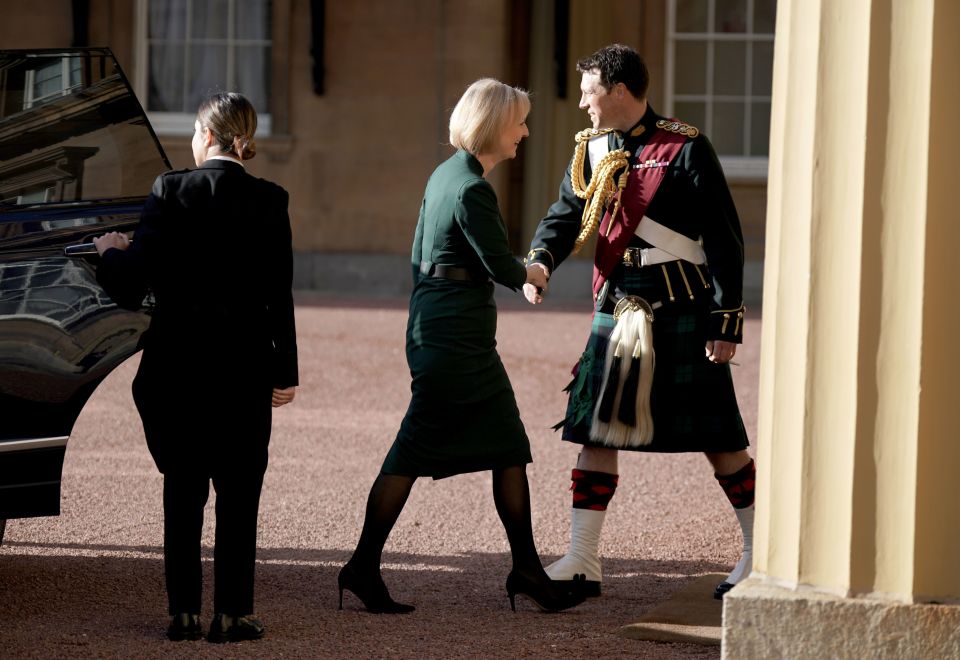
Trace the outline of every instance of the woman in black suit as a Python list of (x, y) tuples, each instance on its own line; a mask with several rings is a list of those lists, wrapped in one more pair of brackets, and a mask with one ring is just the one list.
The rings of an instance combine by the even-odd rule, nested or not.
[(143, 354), (132, 389), (150, 451), (164, 479), (164, 559), (171, 623), (166, 634), (171, 640), (199, 639), (202, 584), (200, 544), (204, 510), (211, 480), (216, 491), (216, 515), (214, 615), (207, 637), (213, 643), (262, 638), (264, 627), (252, 614), (258, 507), (271, 429), (272, 408), (291, 402), (298, 382), (293, 302), (291, 232), (287, 210), (288, 194), (281, 187), (248, 174), (243, 163), (255, 155), (256, 111), (241, 94), (225, 93), (210, 97), (199, 109), (192, 144), (197, 169), (169, 172), (157, 177), (131, 244), (124, 235), (112, 232), (94, 240), (101, 259), (97, 277), (115, 303), (137, 309), (149, 289), (156, 297), (152, 323), (142, 339)]

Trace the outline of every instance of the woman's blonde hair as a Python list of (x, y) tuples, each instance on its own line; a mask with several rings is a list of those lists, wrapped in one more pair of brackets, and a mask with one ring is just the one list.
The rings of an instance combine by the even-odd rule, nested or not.
[(257, 127), (257, 114), (251, 102), (240, 93), (219, 93), (212, 96), (202, 103), (198, 109), (197, 118), (202, 128), (210, 128), (222, 153), (231, 154), (241, 160), (251, 160), (256, 154), (256, 145), (253, 137)]
[(508, 123), (525, 118), (530, 109), (530, 101), (527, 92), (521, 89), (512, 87), (492, 78), (485, 78), (476, 81), (469, 86), (453, 110), (449, 125), (449, 140), (452, 145), (475, 155), (482, 153), (493, 145), (500, 132)]

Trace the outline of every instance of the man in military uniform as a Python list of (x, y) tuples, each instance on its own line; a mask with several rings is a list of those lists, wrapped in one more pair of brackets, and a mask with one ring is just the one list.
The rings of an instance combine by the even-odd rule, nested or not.
[[(743, 531), (744, 553), (734, 570), (713, 594), (718, 598), (750, 573), (755, 469), (734, 392), (729, 365), (743, 336), (743, 242), (739, 219), (718, 160), (710, 143), (695, 127), (657, 115), (645, 98), (650, 77), (642, 57), (629, 47), (615, 43), (578, 62), (577, 69), (582, 75), (580, 108), (587, 111), (594, 127), (578, 134), (576, 151), (562, 182), (559, 197), (538, 226), (527, 261), (540, 266), (548, 276), (596, 232), (593, 284), (595, 311), (590, 338), (570, 382), (567, 414), (562, 423), (563, 439), (583, 445), (573, 476), (572, 540), (568, 553), (546, 569), (553, 580), (582, 580), (588, 595), (600, 595), (601, 576), (598, 543), (603, 519), (618, 482), (618, 450), (666, 452), (704, 452), (735, 511)], [(541, 303), (543, 292), (527, 284), (525, 294), (533, 304)]]

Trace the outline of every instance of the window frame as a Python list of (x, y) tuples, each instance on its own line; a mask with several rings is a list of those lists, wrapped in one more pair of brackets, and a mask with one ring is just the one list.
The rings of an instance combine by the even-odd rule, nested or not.
[[(136, 0), (135, 13), (135, 63), (134, 89), (150, 122), (158, 136), (188, 136), (194, 133), (195, 112), (180, 112), (154, 111), (149, 108), (148, 82), (149, 78), (149, 43), (148, 32), (149, 0)], [(270, 137), (273, 133), (273, 113), (257, 113), (257, 138)], [(270, 73), (270, 81), (265, 92), (272, 97), (274, 70), (274, 33), (268, 36), (271, 55), (268, 69)], [(227, 37), (224, 41), (229, 45), (234, 45), (245, 40)], [(228, 74), (230, 61), (234, 56), (228, 47)], [(276, 13), (276, 2), (271, 2), (271, 12)]]
[(25, 72), (24, 97), (23, 109), (27, 110), (32, 108), (36, 105), (57, 97), (69, 95), (73, 90), (82, 86), (82, 80), (75, 84), (70, 85), (70, 75), (72, 72), (69, 65), (75, 58), (64, 56), (60, 58), (60, 79), (61, 83), (59, 89), (42, 96), (34, 96), (34, 88), (36, 84), (36, 75), (39, 69), (29, 69)]
[[(676, 32), (677, 0), (668, 0), (667, 5), (664, 47), (664, 92), (665, 108), (667, 116), (674, 116), (674, 104), (678, 101), (704, 102), (706, 106), (707, 126), (698, 127), (708, 136), (712, 135), (712, 107), (715, 102), (735, 101), (744, 103), (744, 151), (748, 150), (751, 133), (752, 103), (758, 101), (771, 101), (772, 96), (753, 94), (753, 75), (746, 75), (744, 82), (744, 93), (740, 95), (721, 95), (713, 93), (714, 80), (713, 67), (714, 44), (721, 42), (773, 42), (774, 33), (753, 33), (753, 14), (754, 0), (746, 0), (746, 15), (747, 31), (740, 33), (714, 32), (716, 11), (716, 0), (708, 0), (707, 25), (709, 31), (699, 32)], [(674, 90), (674, 78), (676, 70), (675, 49), (677, 42), (696, 41), (708, 44), (705, 66), (708, 73), (706, 80), (707, 89), (703, 95), (677, 95)], [(717, 154), (727, 178), (742, 181), (767, 181), (769, 156), (725, 155)], [(753, 71), (753, 49), (747, 49), (744, 71)]]

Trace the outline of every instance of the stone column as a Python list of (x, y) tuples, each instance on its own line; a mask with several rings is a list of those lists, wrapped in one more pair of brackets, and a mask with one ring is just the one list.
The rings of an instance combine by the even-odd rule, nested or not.
[(753, 575), (725, 597), (723, 652), (724, 658), (960, 657), (960, 508), (960, 331), (954, 267), (960, 260), (957, 160), (960, 146), (955, 117), (960, 105), (960, 4), (953, 0), (779, 0), (776, 32), (765, 270), (758, 449), (758, 492)]

